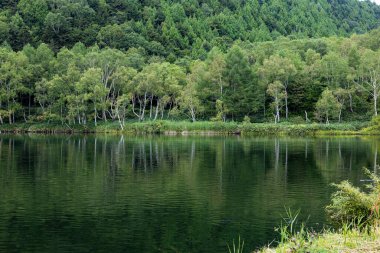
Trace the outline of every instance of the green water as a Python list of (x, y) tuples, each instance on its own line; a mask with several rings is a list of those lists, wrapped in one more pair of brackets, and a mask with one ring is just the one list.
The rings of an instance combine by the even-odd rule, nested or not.
[(36, 136), (0, 136), (0, 252), (227, 252), (226, 244), (239, 236), (245, 241), (246, 249), (254, 249), (270, 242), (277, 236), (274, 229), (280, 222), (285, 206), (294, 209), (301, 209), (302, 219), (307, 221), (307, 226), (319, 229), (327, 220), (324, 209), (333, 190), (331, 183), (349, 179), (357, 185), (362, 185), (362, 166), (373, 170), (379, 142), (375, 139), (345, 138), (278, 138), (197, 137)]

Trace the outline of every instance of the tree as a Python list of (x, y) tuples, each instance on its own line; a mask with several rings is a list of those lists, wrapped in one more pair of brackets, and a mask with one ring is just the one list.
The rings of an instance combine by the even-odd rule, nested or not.
[(373, 105), (374, 115), (377, 116), (378, 114), (377, 103), (378, 105), (378, 99), (380, 95), (380, 51), (375, 52), (369, 49), (368, 49), (363, 52), (361, 59), (361, 63), (359, 67), (359, 73), (358, 84), (360, 88), (364, 90), (372, 97), (373, 101)]
[(2, 48), (0, 50), (0, 106), (6, 105), (3, 109), (7, 112), (10, 125), (15, 122), (15, 112), (22, 108), (18, 100), (19, 95), (26, 92), (25, 86), (22, 84), (28, 75), (26, 69), (28, 62), (27, 57), (21, 52), (14, 52), (8, 49)]
[(284, 87), (285, 97), (284, 95), (285, 105), (285, 111), (286, 119), (288, 119), (289, 110), (288, 105), (288, 98), (289, 96), (288, 91), (289, 83), (291, 79), (297, 72), (296, 68), (290, 59), (286, 58), (276, 55), (271, 55), (268, 59), (264, 60), (262, 67), (260, 67), (259, 72), (266, 83), (272, 83), (278, 81), (282, 83)]
[(41, 26), (43, 23), (46, 16), (48, 12), (48, 5), (46, 1), (44, 0), (20, 0), (17, 6), (18, 8), (21, 12), (23, 16), (26, 23), (30, 26)]
[(325, 119), (326, 124), (329, 124), (330, 120), (330, 119), (338, 117), (342, 106), (337, 99), (333, 94), (332, 91), (327, 88), (323, 92), (320, 99), (318, 101), (316, 105), (316, 116), (321, 120)]
[[(106, 49), (99, 51), (95, 50), (85, 55), (85, 63), (91, 68), (99, 68), (101, 71), (101, 81), (105, 89), (110, 91), (114, 90), (114, 83), (112, 82), (112, 78), (115, 73), (119, 67), (126, 66), (127, 64), (127, 59), (126, 55), (122, 52), (118, 50), (112, 49)], [(107, 111), (105, 106), (102, 106), (101, 112), (101, 116), (104, 121), (107, 121)], [(101, 99), (102, 104), (106, 104), (110, 94), (109, 92), (102, 97), (98, 99)]]
[(224, 122), (226, 121), (226, 116), (229, 111), (224, 102), (218, 99), (215, 104), (216, 108), (217, 114), (215, 117), (211, 118), (211, 121)]
[(34, 91), (36, 84), (40, 83), (43, 78), (45, 83), (50, 79), (53, 72), (55, 63), (56, 63), (53, 52), (46, 44), (42, 43), (36, 49), (29, 45), (28, 45), (23, 48), (23, 52), (28, 58), (28, 63), (27, 70), (29, 74), (28, 79), (25, 86), (26, 86), (28, 97), (28, 116), (31, 116), (32, 99)]
[(336, 99), (339, 103), (341, 105), (339, 111), (339, 115), (338, 117), (340, 123), (342, 119), (342, 111), (344, 107), (346, 99), (349, 98), (349, 91), (345, 89), (341, 88), (338, 88), (332, 91), (332, 92)]
[(87, 101), (91, 101), (93, 105), (93, 113), (95, 127), (97, 125), (98, 109), (102, 111), (107, 109), (108, 105), (103, 98), (109, 94), (109, 89), (103, 85), (101, 78), (102, 76), (102, 72), (100, 68), (90, 68), (83, 73), (80, 80), (76, 86), (80, 91), (80, 95), (83, 96), (82, 101), (84, 103)]
[(227, 85), (223, 76), (226, 67), (226, 63), (224, 54), (218, 48), (214, 47), (210, 52), (206, 61), (208, 70), (209, 77), (210, 81), (218, 87), (220, 95), (219, 94), (219, 99), (223, 99), (224, 90), (223, 90)]
[(10, 30), (9, 25), (5, 22), (0, 20), (0, 43), (2, 43), (8, 40), (9, 38), (9, 32)]
[(79, 105), (82, 106), (84, 101), (80, 101), (83, 97), (80, 93), (84, 91), (84, 87), (77, 87), (77, 84), (81, 78), (81, 74), (78, 68), (72, 62), (67, 68), (67, 69), (61, 76), (57, 75), (52, 79), (53, 83), (51, 84), (51, 88), (50, 92), (55, 93), (57, 97), (56, 101), (52, 102), (54, 108), (59, 110), (61, 117), (64, 117), (75, 124), (77, 118), (79, 124), (81, 124), (83, 115), (84, 114), (80, 115), (81, 110), (83, 113), (83, 108), (79, 108)]
[[(170, 107), (168, 111), (168, 115), (170, 114), (170, 110), (176, 102), (176, 98), (179, 94), (181, 86), (185, 83), (185, 74), (180, 67), (169, 63), (165, 62), (163, 63), (152, 63), (143, 68), (143, 70), (136, 75), (133, 80), (136, 84), (133, 96), (132, 97), (132, 111), (138, 118), (141, 121), (145, 119), (145, 112), (148, 104), (150, 101), (150, 118), (156, 120), (160, 111), (161, 111), (161, 120), (164, 116), (164, 111), (166, 106), (170, 103)], [(153, 117), (153, 103), (157, 103)], [(135, 110), (136, 105), (139, 105), (139, 112)]]
[(110, 95), (111, 103), (111, 108), (112, 114), (116, 115), (117, 118), (122, 129), (124, 128), (125, 122), (126, 113), (127, 108), (134, 96), (135, 89), (133, 80), (137, 74), (137, 72), (134, 68), (130, 67), (122, 67), (124, 66), (118, 68), (112, 77), (113, 88), (111, 91), (111, 97)]
[(179, 100), (179, 104), (181, 108), (185, 113), (188, 112), (190, 113), (190, 117), (195, 123), (197, 114), (203, 110), (203, 107), (199, 98), (199, 85), (205, 78), (206, 72), (204, 62), (196, 61), (193, 65), (191, 69), (191, 73), (188, 74), (186, 80), (187, 80), (186, 85), (182, 90), (180, 94)]
[(255, 98), (251, 92), (255, 89), (250, 86), (253, 79), (252, 70), (249, 64), (247, 56), (239, 46), (233, 46), (228, 52), (226, 56), (226, 65), (224, 73), (224, 79), (228, 86), (224, 89), (226, 90), (224, 100), (223, 98), (223, 103), (225, 107), (229, 108), (229, 112), (233, 118), (237, 116), (243, 116), (249, 112), (246, 112), (252, 108), (251, 100)]
[(274, 116), (275, 122), (276, 123), (280, 122), (280, 112), (282, 104), (283, 99), (286, 97), (285, 87), (280, 81), (276, 81), (274, 82), (269, 84), (267, 90), (268, 95), (270, 95), (274, 100), (272, 104), (273, 107), (275, 112)]
[(31, 39), (31, 32), (25, 23), (22, 17), (17, 13), (10, 18), (9, 27), (9, 37), (8, 41), (10, 41), (13, 49), (16, 50), (21, 50)]

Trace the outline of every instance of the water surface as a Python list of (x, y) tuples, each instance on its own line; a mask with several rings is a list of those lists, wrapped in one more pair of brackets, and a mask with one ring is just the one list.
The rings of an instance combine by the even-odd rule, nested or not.
[(183, 137), (47, 136), (32, 135), (28, 136), (0, 136), (0, 252), (227, 252), (226, 244), (239, 236), (245, 241), (246, 249), (254, 249), (272, 241), (275, 237), (274, 227), (279, 225), (285, 207), (301, 210), (302, 220), (307, 220), (308, 226), (318, 229), (327, 221), (324, 209), (333, 190), (331, 183), (347, 179), (360, 186), (363, 178), (362, 167), (374, 169), (379, 141), (375, 139), (347, 138), (251, 138), (229, 137)]

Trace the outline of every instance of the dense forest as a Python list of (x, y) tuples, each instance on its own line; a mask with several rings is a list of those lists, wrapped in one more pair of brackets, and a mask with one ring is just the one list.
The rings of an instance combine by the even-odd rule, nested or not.
[(90, 47), (96, 43), (101, 47), (111, 47), (125, 51), (132, 47), (144, 49), (148, 54), (166, 57), (172, 62), (177, 57), (188, 57), (205, 59), (206, 53), (214, 47), (226, 50), (237, 40), (254, 42), (274, 40), (282, 36), (297, 38), (323, 37), (336, 35), (345, 36), (355, 33), (364, 33), (379, 26), (380, 22), (380, 6), (369, 1), (347, 0), (225, 0), (119, 0), (1, 0), (0, 5), (0, 43), (7, 41), (14, 50), (20, 50), (29, 42), (33, 47), (46, 42), (55, 52), (64, 46), (71, 48), (79, 41)]
[(332, 121), (365, 120), (377, 114), (380, 91), (380, 30), (374, 29), (380, 25), (380, 7), (368, 1), (305, 0), (293, 1), (240, 1), (236, 0), (216, 1), (178, 1), (90, 0), (86, 1), (56, 0), (8, 0), (0, 2), (0, 106), (0, 123), (45, 121), (78, 124), (111, 120), (120, 122), (121, 127), (128, 120), (188, 119), (193, 120), (279, 122), (284, 120), (297, 122), (314, 121), (328, 122)]

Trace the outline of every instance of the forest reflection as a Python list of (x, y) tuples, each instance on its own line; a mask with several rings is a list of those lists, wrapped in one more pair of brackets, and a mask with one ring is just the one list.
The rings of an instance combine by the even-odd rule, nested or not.
[[(63, 240), (74, 247), (81, 247), (80, 243), (90, 244), (98, 240), (101, 249), (120, 253), (128, 249), (144, 251), (174, 248), (179, 251), (194, 252), (208, 248), (203, 252), (214, 252), (225, 250), (225, 243), (238, 235), (242, 236), (251, 248), (264, 244), (273, 239), (273, 228), (277, 225), (285, 206), (305, 210), (303, 218), (309, 217), (310, 227), (326, 221), (323, 210), (332, 192), (331, 183), (348, 179), (361, 187), (363, 178), (362, 167), (376, 170), (379, 140), (372, 138), (287, 138), (189, 137), (148, 136), (142, 137), (96, 135), (78, 136), (53, 136), (31, 135), (27, 136), (0, 136), (0, 251), (13, 248), (26, 233), (34, 234), (23, 244), (39, 251), (39, 233), (53, 233), (58, 237), (47, 246), (53, 248)], [(73, 241), (72, 236), (85, 237), (83, 242)], [(52, 227), (49, 222), (64, 224), (66, 226)], [(215, 245), (210, 246), (209, 241), (215, 241)], [(104, 233), (112, 237), (107, 240)], [(83, 236), (83, 230), (89, 233)]]

